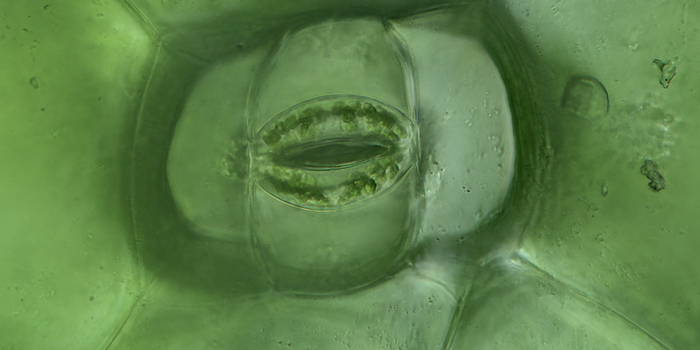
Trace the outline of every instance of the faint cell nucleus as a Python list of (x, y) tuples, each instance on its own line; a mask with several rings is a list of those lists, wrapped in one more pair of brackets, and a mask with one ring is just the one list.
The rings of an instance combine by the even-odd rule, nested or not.
[(574, 75), (568, 82), (564, 90), (561, 101), (561, 108), (568, 114), (580, 118), (591, 120), (596, 120), (602, 117), (608, 112), (609, 106), (609, 101), (608, 94), (602, 83), (593, 77), (582, 75)]

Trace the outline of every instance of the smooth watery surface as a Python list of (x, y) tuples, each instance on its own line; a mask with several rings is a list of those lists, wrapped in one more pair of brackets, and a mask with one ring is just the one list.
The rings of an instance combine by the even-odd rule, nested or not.
[[(0, 349), (568, 349), (700, 349), (700, 265), (694, 257), (700, 247), (698, 165), (697, 67), (700, 6), (693, 1), (468, 1), (437, 8), (435, 1), (306, 1), (246, 1), (105, 0), (71, 4), (0, 0), (0, 119), (0, 260)], [(296, 115), (317, 102), (327, 116), (298, 124)], [(372, 126), (364, 102), (391, 112)], [(300, 127), (319, 132), (302, 135)]]

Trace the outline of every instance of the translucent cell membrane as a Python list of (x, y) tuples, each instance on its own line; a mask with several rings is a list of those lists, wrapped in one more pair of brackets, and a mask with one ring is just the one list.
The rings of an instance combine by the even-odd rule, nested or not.
[(385, 276), (397, 267), (414, 232), (418, 203), (416, 195), (416, 169), (418, 137), (413, 106), (413, 86), (411, 68), (398, 42), (380, 21), (361, 19), (323, 22), (288, 34), (270, 55), (253, 84), (249, 101), (248, 118), (252, 170), (250, 179), (252, 232), (261, 258), (277, 288), (310, 293), (346, 290), (364, 285)]

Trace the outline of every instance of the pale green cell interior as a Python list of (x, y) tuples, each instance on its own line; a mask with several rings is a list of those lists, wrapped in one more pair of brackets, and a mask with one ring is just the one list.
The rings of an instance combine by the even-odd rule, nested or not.
[(254, 133), (272, 118), (289, 107), (310, 99), (329, 94), (355, 94), (367, 96), (381, 101), (400, 110), (411, 118), (412, 107), (410, 101), (413, 91), (408, 92), (406, 86), (410, 83), (399, 54), (394, 46), (391, 36), (380, 20), (356, 19), (354, 20), (338, 20), (325, 22), (289, 33), (279, 44), (279, 48), (269, 60), (268, 64), (255, 82), (251, 93), (252, 107), (249, 113), (250, 127)]
[[(255, 42), (267, 24), (315, 7), (327, 10), (341, 3), (314, 1), (301, 6), (293, 2), (253, 1), (245, 3), (158, 1), (138, 5), (151, 15), (151, 26), (142, 26), (124, 4), (113, 0), (70, 4), (4, 0), (0, 41), (2, 81), (0, 85), (0, 202), (2, 226), (0, 238), (0, 348), (47, 349), (159, 348), (228, 348), (246, 338), (252, 349), (301, 344), (321, 349), (397, 347), (439, 350), (447, 334), (456, 334), (453, 349), (471, 349), (475, 338), (494, 348), (512, 349), (535, 348), (544, 342), (569, 347), (588, 341), (588, 331), (552, 333), (557, 326), (576, 323), (531, 322), (554, 319), (559, 322), (578, 310), (583, 317), (579, 324), (588, 326), (609, 318), (610, 311), (622, 315), (671, 349), (696, 349), (700, 324), (700, 265), (695, 258), (700, 242), (700, 228), (696, 217), (700, 187), (697, 182), (700, 143), (697, 111), (699, 6), (693, 1), (510, 1), (507, 8), (535, 56), (538, 100), (548, 129), (548, 171), (532, 222), (524, 230), (521, 253), (539, 268), (512, 277), (526, 281), (508, 290), (490, 289), (481, 312), (461, 311), (466, 323), (449, 324), (462, 290), (449, 293), (434, 282), (445, 267), (455, 263), (447, 253), (428, 261), (419, 273), (410, 268), (398, 274), (396, 284), (381, 284), (344, 298), (298, 299), (269, 293), (258, 269), (240, 269), (225, 282), (234, 287), (206, 291), (211, 285), (183, 287), (177, 277), (159, 278), (158, 270), (175, 277), (182, 267), (200, 268), (199, 276), (222, 278), (206, 262), (182, 248), (181, 264), (145, 272), (134, 248), (145, 243), (135, 238), (130, 201), (130, 165), (138, 113), (157, 50), (153, 28), (176, 37), (179, 21), (208, 16), (207, 11), (239, 11), (241, 18), (268, 13), (241, 35), (241, 44)], [(572, 118), (559, 110), (561, 93), (572, 74), (596, 76), (610, 96), (610, 112), (596, 121)], [(640, 343), (637, 328), (631, 331), (615, 321), (593, 345), (616, 339), (619, 348), (657, 348), (658, 342)], [(233, 266), (245, 266), (248, 251), (231, 242), (212, 247), (193, 239), (190, 247), (205, 252), (223, 250), (236, 257), (226, 261)], [(658, 193), (649, 189), (640, 168), (648, 157), (657, 162), (668, 186)], [(515, 339), (496, 333), (474, 332), (473, 324), (508, 325), (517, 309), (523, 319)], [(427, 6), (428, 1), (367, 3), (368, 10), (382, 14)], [(675, 61), (676, 74), (666, 90), (660, 83), (661, 71), (653, 60)], [(578, 301), (566, 309), (554, 295), (580, 297), (571, 287), (603, 305), (592, 307)], [(169, 43), (171, 48), (207, 46), (206, 39)], [(468, 290), (472, 266), (466, 266), (461, 285)], [(499, 297), (514, 303), (511, 309), (494, 300)], [(472, 237), (455, 249), (468, 251)], [(514, 282), (506, 272), (502, 287)], [(193, 37), (205, 30), (190, 27)], [(491, 280), (503, 279), (498, 269)], [(479, 276), (492, 276), (488, 267)], [(110, 343), (126, 324), (117, 342)], [(477, 279), (475, 286), (491, 286)], [(280, 325), (280, 318), (295, 321)]]

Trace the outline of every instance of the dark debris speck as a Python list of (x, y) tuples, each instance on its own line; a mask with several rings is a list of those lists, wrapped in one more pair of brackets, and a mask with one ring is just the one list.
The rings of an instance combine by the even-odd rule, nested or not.
[(641, 174), (645, 175), (650, 181), (648, 185), (650, 188), (656, 192), (663, 190), (666, 186), (665, 178), (661, 175), (659, 171), (659, 167), (657, 163), (650, 159), (646, 159), (644, 165), (641, 166), (640, 170)]

